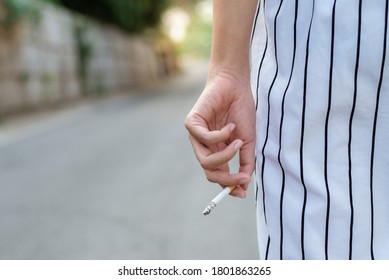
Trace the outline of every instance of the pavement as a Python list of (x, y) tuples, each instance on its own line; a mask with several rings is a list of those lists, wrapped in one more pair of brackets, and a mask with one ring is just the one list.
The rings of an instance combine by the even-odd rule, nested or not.
[(255, 217), (254, 189), (251, 184), (246, 200), (228, 197), (206, 218), (201, 213), (214, 196), (220, 191), (220, 187), (207, 181), (192, 151), (184, 125), (184, 119), (200, 94), (205, 82), (207, 67), (206, 62), (192, 62), (184, 68), (183, 73), (162, 83), (120, 94), (116, 94), (104, 99), (53, 112), (29, 115), (3, 123), (0, 128), (0, 259), (19, 260), (46, 259), (105, 260), (136, 259), (140, 260), (177, 259), (258, 259)]

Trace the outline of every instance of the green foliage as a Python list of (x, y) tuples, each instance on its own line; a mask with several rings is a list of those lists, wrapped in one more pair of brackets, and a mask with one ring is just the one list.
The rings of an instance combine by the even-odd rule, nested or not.
[(44, 0), (46, 1), (60, 4), (70, 9), (92, 17), (102, 21), (114, 24), (129, 32), (139, 32), (148, 27), (152, 27), (159, 23), (162, 12), (168, 7), (170, 0)]
[(56, 4), (60, 4), (60, 0), (44, 0), (44, 1)]
[(81, 80), (82, 93), (85, 95), (88, 93), (88, 89), (89, 67), (90, 61), (93, 55), (93, 44), (88, 37), (88, 28), (86, 22), (79, 20), (74, 23), (74, 36), (76, 43), (77, 50), (78, 56), (78, 73)]
[(45, 101), (49, 101), (51, 98), (53, 94), (53, 92), (51, 88), (51, 84), (52, 84), (54, 80), (54, 76), (51, 74), (53, 73), (45, 72), (41, 74), (41, 81), (43, 92), (42, 90), (42, 95)]
[(180, 54), (184, 54), (189, 55), (196, 57), (204, 57), (208, 58), (210, 56), (212, 37), (212, 21), (206, 19), (199, 14), (193, 13), (191, 18), (191, 22), (188, 27), (185, 39), (179, 46), (179, 50)]
[(26, 71), (21, 71), (17, 76), (17, 80), (21, 85), (25, 86), (29, 80), (30, 78), (30, 74)]
[(40, 17), (40, 10), (39, 3), (35, 1), (27, 0), (0, 0), (0, 25), (6, 28), (9, 28), (15, 25), (19, 21), (23, 19), (27, 19), (35, 22), (39, 21)]

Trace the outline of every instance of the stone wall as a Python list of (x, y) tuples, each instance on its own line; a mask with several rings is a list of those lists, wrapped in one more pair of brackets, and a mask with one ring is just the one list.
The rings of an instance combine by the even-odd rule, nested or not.
[[(35, 23), (25, 20), (20, 22), (11, 32), (2, 30), (0, 34), (0, 114), (7, 114), (39, 106), (56, 103), (79, 98), (85, 95), (93, 95), (128, 89), (144, 83), (155, 81), (166, 75), (164, 61), (152, 42), (141, 36), (130, 36), (111, 26), (104, 25), (74, 14), (64, 9), (48, 5), (41, 11), (39, 23)], [(84, 75), (80, 75), (80, 69), (84, 67)], [(76, 26), (79, 30), (79, 36), (75, 35)]]

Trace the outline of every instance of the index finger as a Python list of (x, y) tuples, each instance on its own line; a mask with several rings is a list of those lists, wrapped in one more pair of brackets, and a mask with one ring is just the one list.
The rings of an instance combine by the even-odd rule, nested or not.
[(234, 123), (229, 123), (219, 130), (209, 130), (208, 126), (204, 120), (201, 121), (192, 119), (193, 118), (187, 118), (185, 122), (185, 127), (193, 137), (203, 144), (208, 146), (222, 142), (228, 140), (232, 132), (236, 127)]

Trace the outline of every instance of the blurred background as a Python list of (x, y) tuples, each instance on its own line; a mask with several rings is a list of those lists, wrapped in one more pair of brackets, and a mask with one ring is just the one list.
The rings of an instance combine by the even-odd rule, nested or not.
[(212, 0), (0, 0), (0, 259), (246, 259), (258, 259), (255, 218), (254, 187), (250, 186), (247, 199), (226, 198), (207, 218), (200, 214), (221, 188), (207, 181), (192, 151), (184, 125), (184, 119), (204, 87), (211, 42), (212, 24)]

